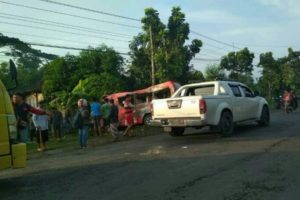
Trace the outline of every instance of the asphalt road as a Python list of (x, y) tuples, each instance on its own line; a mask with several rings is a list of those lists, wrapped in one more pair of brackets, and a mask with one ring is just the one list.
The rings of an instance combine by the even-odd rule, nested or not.
[(102, 146), (89, 148), (85, 150), (74, 149), (67, 151), (59, 150), (46, 152), (41, 156), (31, 157), (26, 169), (0, 171), (0, 199), (56, 199), (71, 200), (82, 199), (102, 199), (106, 200), (113, 199), (131, 200), (156, 199), (169, 200), (174, 199), (233, 200), (248, 199), (259, 200), (275, 200), (279, 199), (286, 200), (300, 200), (300, 109), (290, 114), (286, 114), (281, 111), (272, 112), (270, 127), (260, 127), (256, 125), (245, 125), (236, 129), (236, 134), (229, 138), (223, 138), (219, 135), (214, 133), (204, 134), (205, 130), (188, 130), (187, 135), (180, 137), (171, 137), (163, 133), (145, 137), (141, 137)]

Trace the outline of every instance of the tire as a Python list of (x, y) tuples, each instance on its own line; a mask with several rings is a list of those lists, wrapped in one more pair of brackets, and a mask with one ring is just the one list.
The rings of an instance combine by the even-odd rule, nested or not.
[(169, 134), (174, 137), (178, 136), (182, 136), (185, 130), (185, 128), (183, 127), (172, 127), (172, 129), (170, 133)]
[(150, 126), (151, 124), (152, 117), (151, 114), (146, 114), (143, 119), (144, 126), (145, 125)]
[(221, 116), (218, 127), (219, 127), (219, 129), (223, 136), (227, 137), (232, 135), (234, 131), (234, 125), (233, 118), (231, 113), (227, 111), (224, 111)]
[(266, 106), (264, 106), (261, 113), (260, 120), (258, 122), (259, 125), (262, 126), (268, 126), (270, 122), (270, 115), (269, 108)]

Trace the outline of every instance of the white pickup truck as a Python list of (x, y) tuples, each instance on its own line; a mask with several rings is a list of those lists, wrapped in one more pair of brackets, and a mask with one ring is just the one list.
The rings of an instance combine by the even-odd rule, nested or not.
[(201, 128), (205, 126), (209, 126), (214, 129), (217, 128), (224, 136), (228, 136), (232, 134), (237, 123), (251, 120), (258, 122), (259, 125), (266, 126), (269, 124), (270, 118), (268, 103), (264, 98), (256, 95), (245, 85), (241, 83), (230, 81), (212, 81), (185, 85), (181, 87), (173, 94), (171, 98), (155, 100), (152, 101), (152, 119), (160, 122), (166, 132), (168, 132), (173, 136), (179, 136), (183, 134), (186, 127)]

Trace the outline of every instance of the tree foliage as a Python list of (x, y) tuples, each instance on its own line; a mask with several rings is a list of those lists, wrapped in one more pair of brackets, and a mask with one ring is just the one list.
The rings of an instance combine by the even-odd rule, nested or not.
[(259, 80), (258, 84), (262, 94), (266, 95), (270, 99), (275, 96), (281, 95), (285, 89), (291, 90), (290, 89), (294, 90), (298, 93), (300, 92), (299, 87), (300, 89), (300, 81), (298, 77), (300, 76), (300, 52), (293, 51), (290, 47), (288, 50), (288, 55), (284, 57), (275, 59), (273, 56), (272, 52), (264, 53), (260, 55), (260, 60), (258, 65), (262, 70), (262, 75)]
[(210, 65), (206, 67), (205, 72), (205, 80), (208, 81), (213, 81), (217, 79), (222, 79), (226, 78), (226, 75), (224, 70), (218, 65), (214, 64), (215, 65)]
[(229, 78), (235, 80), (243, 82), (249, 84), (253, 83), (253, 79), (251, 78), (253, 69), (253, 65), (252, 63), (254, 58), (254, 54), (249, 51), (247, 47), (237, 52), (231, 52), (229, 53), (221, 59), (220, 67), (225, 70), (229, 71)]
[[(5, 55), (11, 57), (15, 60), (17, 67), (19, 86), (14, 90), (21, 92), (32, 90), (38, 90), (40, 87), (40, 81), (42, 77), (42, 67), (44, 63), (52, 60), (58, 57), (52, 54), (43, 53), (42, 51), (34, 49), (26, 43), (18, 39), (5, 36), (0, 33), (0, 47), (9, 47), (10, 50), (5, 52)], [(1, 71), (3, 77), (7, 70), (8, 64), (1, 64)], [(2, 79), (5, 85), (8, 87), (11, 85), (10, 80)]]
[(103, 95), (125, 89), (125, 84), (126, 78), (124, 75), (124, 70), (123, 66), (124, 62), (123, 58), (114, 50), (103, 45), (103, 46), (96, 48), (91, 48), (80, 52), (79, 56), (66, 55), (65, 57), (58, 58), (46, 65), (43, 80), (43, 93), (53, 106), (60, 107), (68, 107), (75, 104), (74, 102), (77, 98), (82, 97), (86, 98), (95, 97), (101, 98)]
[(156, 82), (161, 82), (169, 80), (174, 80), (183, 83), (187, 83), (190, 78), (195, 75), (193, 72), (193, 68), (190, 64), (191, 59), (199, 52), (202, 45), (201, 41), (196, 39), (192, 41), (190, 45), (186, 44), (190, 32), (189, 25), (185, 20), (185, 15), (179, 7), (174, 7), (169, 18), (167, 26), (163, 24), (160, 19), (157, 10), (150, 8), (145, 9), (145, 15), (142, 19), (143, 27), (143, 32), (138, 34), (133, 40), (130, 45), (130, 54), (132, 62), (129, 68), (129, 75), (135, 80), (137, 87), (144, 87), (151, 84), (151, 49), (150, 36), (152, 35), (155, 71), (155, 76)]

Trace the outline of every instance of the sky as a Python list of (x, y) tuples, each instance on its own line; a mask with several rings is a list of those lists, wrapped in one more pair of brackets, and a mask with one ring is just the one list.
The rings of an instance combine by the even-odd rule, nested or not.
[[(144, 9), (150, 7), (157, 10), (163, 23), (167, 23), (172, 7), (179, 6), (185, 14), (191, 30), (190, 40), (198, 38), (204, 42), (200, 52), (192, 62), (195, 68), (202, 71), (210, 64), (219, 63), (220, 58), (230, 52), (246, 47), (255, 54), (254, 65), (259, 62), (259, 54), (272, 51), (275, 58), (286, 56), (288, 46), (297, 51), (300, 49), (300, 0), (294, 0), (178, 0), (56, 0), (52, 0), (63, 3), (135, 19), (141, 19), (144, 15)], [(0, 0), (0, 33), (10, 37), (16, 37), (26, 42), (81, 48), (94, 47), (105, 44), (123, 53), (127, 53), (130, 39), (142, 31), (141, 24), (138, 20), (127, 19), (60, 5), (41, 0)], [(31, 46), (46, 52), (63, 56), (68, 53), (77, 55), (80, 51), (36, 46)], [(0, 49), (0, 60), (6, 59), (1, 52), (6, 50)], [(28, 8), (28, 6), (40, 9), (46, 9), (53, 12)], [(259, 69), (256, 69), (254, 75), (259, 77)], [(55, 12), (61, 12), (69, 15), (63, 15)], [(57, 25), (51, 27), (49, 23)], [(10, 4), (19, 4), (20, 6)]]

